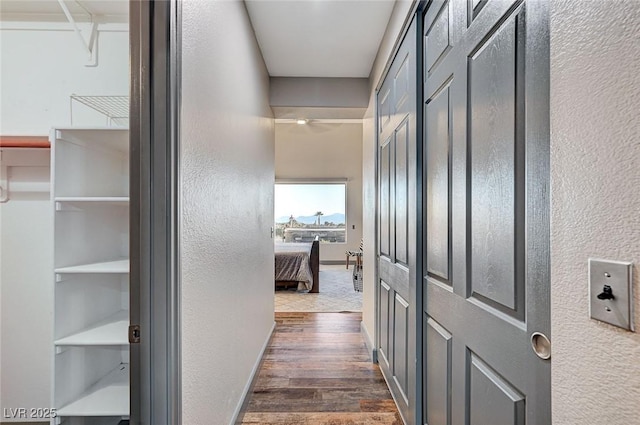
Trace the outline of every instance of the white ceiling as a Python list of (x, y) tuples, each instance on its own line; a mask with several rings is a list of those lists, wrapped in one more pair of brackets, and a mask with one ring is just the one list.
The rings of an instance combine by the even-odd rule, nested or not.
[[(293, 77), (337, 77), (364, 78), (368, 77), (394, 5), (394, 0), (245, 0), (246, 6), (270, 75)], [(66, 20), (57, 0), (0, 0), (0, 13), (4, 20), (28, 14), (35, 20)], [(113, 17), (127, 20), (129, 0), (64, 0), (76, 21), (89, 21), (98, 16), (105, 18)]]
[(305, 77), (345, 77), (364, 78), (368, 77), (394, 5), (394, 0), (245, 0), (251, 21), (270, 76)]
[[(129, 11), (129, 0), (65, 0), (65, 4), (75, 19), (79, 21), (91, 20), (92, 15), (94, 16), (127, 18)], [(58, 0), (0, 0), (0, 14), (2, 14), (4, 19), (13, 15), (34, 15), (34, 19), (38, 19), (64, 20), (65, 16)]]

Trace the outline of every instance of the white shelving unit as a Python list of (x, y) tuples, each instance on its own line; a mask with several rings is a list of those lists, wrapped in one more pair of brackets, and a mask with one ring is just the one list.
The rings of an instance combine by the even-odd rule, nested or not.
[(51, 424), (80, 425), (115, 425), (129, 416), (129, 356), (128, 337), (129, 315), (129, 131), (121, 128), (58, 128), (51, 131), (52, 153), (52, 206), (54, 213), (54, 281), (55, 295), (54, 318), (54, 377), (52, 406), (56, 408), (58, 416)]
[(66, 337), (55, 340), (54, 343), (57, 347), (68, 346), (102, 346), (125, 345), (129, 342), (127, 338), (129, 317), (128, 311), (122, 310), (117, 313), (93, 325), (79, 331)]
[[(79, 416), (83, 417), (92, 416), (125, 416), (129, 414), (129, 369), (128, 365), (124, 364), (111, 372), (82, 394), (74, 401), (59, 409), (57, 413), (61, 416)], [(124, 410), (123, 406), (128, 406)]]
[(122, 259), (119, 260), (86, 264), (55, 269), (55, 272), (59, 274), (91, 274), (95, 273), (100, 274), (107, 274), (111, 273), (120, 274), (125, 274), (129, 272), (129, 259)]

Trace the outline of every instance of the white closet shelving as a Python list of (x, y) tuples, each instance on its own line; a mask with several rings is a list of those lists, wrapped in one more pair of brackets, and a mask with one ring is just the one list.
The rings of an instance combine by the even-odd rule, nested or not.
[(55, 291), (54, 322), (54, 368), (53, 403), (58, 415), (51, 424), (80, 425), (115, 425), (129, 416), (129, 356), (128, 337), (129, 315), (129, 133), (125, 128), (58, 128), (51, 131), (52, 153), (52, 205), (54, 212), (54, 279)]
[(55, 272), (59, 274), (76, 274), (93, 273), (110, 274), (108, 273), (123, 274), (128, 273), (129, 269), (129, 260), (126, 259), (112, 261), (91, 263), (92, 264), (85, 264), (55, 269)]

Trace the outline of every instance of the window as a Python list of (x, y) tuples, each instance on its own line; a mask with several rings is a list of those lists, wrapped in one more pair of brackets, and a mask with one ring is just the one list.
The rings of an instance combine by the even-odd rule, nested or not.
[(317, 235), (322, 243), (346, 243), (346, 183), (291, 183), (276, 183), (275, 188), (275, 229), (276, 241), (283, 242), (308, 242), (313, 241)]

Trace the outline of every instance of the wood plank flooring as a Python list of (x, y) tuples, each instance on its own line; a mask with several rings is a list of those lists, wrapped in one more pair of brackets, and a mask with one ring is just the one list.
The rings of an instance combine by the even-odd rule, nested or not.
[(270, 344), (266, 351), (258, 377), (240, 424), (281, 425), (403, 425), (397, 409), (377, 364), (372, 363), (360, 332), (361, 313), (276, 313), (276, 328)]

